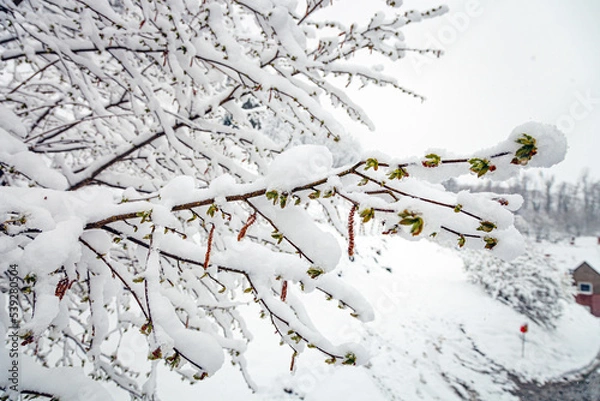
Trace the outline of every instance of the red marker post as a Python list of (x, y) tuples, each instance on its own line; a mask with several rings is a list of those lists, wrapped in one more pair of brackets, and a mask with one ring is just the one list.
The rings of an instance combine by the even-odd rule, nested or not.
[(526, 323), (522, 325), (521, 325), (520, 329), (522, 340), (522, 357), (524, 357), (525, 343), (525, 336), (528, 331), (528, 324)]

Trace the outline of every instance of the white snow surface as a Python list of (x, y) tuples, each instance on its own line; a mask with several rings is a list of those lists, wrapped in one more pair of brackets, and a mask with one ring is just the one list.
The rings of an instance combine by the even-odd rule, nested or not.
[[(25, 388), (42, 393), (52, 393), (62, 401), (78, 401), (82, 400), (91, 401), (110, 401), (115, 400), (101, 382), (95, 381), (84, 374), (80, 368), (55, 367), (51, 369), (40, 366), (30, 355), (19, 355), (19, 385)], [(12, 362), (5, 348), (0, 348), (0, 366), (3, 372), (0, 376), (0, 386), (5, 387), (13, 385), (8, 379), (4, 372), (5, 370)], [(8, 394), (11, 396), (17, 395), (13, 392)]]
[(313, 263), (321, 268), (325, 271), (331, 271), (336, 267), (341, 256), (341, 252), (336, 239), (332, 234), (324, 232), (321, 229), (312, 219), (304, 209), (295, 207), (281, 208), (273, 205), (267, 200), (262, 197), (253, 201), (253, 204), (266, 216), (296, 245), (303, 250)]
[(600, 245), (597, 237), (580, 237), (574, 239), (573, 244), (572, 245), (570, 240), (565, 240), (548, 246), (546, 252), (550, 254), (567, 270), (572, 270), (578, 267), (581, 263), (586, 262), (597, 271), (600, 272)]
[[(54, 169), (48, 167), (45, 159), (40, 155), (32, 152), (28, 150), (26, 145), (14, 137), (7, 131), (3, 129), (1, 125), (8, 125), (6, 121), (0, 122), (0, 162), (13, 167), (41, 185), (45, 187), (57, 189), (66, 189), (68, 185), (65, 177)], [(2, 114), (9, 112), (5, 109), (0, 109), (0, 120), (7, 117), (8, 114)], [(12, 131), (22, 132), (15, 127)]]
[(224, 359), (222, 348), (215, 338), (208, 334), (191, 330), (186, 330), (180, 321), (173, 306), (166, 297), (155, 293), (151, 298), (151, 304), (154, 316), (155, 322), (173, 342), (173, 346), (183, 355), (193, 361), (200, 364), (203, 370), (209, 373), (214, 373), (222, 366)]
[(319, 145), (300, 145), (285, 151), (276, 157), (269, 166), (268, 172), (266, 178), (269, 189), (290, 190), (298, 185), (306, 183), (316, 179), (321, 179), (325, 175), (330, 173), (333, 162), (333, 156), (327, 147)]

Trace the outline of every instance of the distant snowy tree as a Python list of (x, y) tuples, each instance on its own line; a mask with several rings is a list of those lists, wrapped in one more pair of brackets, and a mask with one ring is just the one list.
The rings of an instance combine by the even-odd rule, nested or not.
[[(251, 335), (238, 306), (255, 301), (294, 356), (310, 347), (323, 354), (329, 364), (364, 364), (366, 360), (359, 344), (335, 345), (315, 328), (303, 306), (302, 293), (317, 290), (336, 300), (362, 322), (373, 318), (373, 311), (357, 291), (332, 272), (342, 255), (338, 239), (344, 237), (352, 254), (353, 222), (379, 221), (380, 232), (412, 239), (436, 238), (476, 249), (486, 249), (507, 259), (518, 253), (521, 240), (513, 225), (513, 212), (519, 205), (519, 197), (446, 192), (438, 183), (463, 173), (505, 179), (524, 166), (548, 166), (562, 159), (565, 149), (564, 138), (552, 127), (529, 122), (515, 129), (504, 143), (469, 157), (458, 157), (439, 151), (402, 161), (383, 154), (362, 154), (338, 120), (322, 106), (326, 100), (372, 130), (374, 125), (344, 89), (351, 84), (389, 86), (419, 98), (389, 75), (360, 63), (362, 53), (396, 61), (408, 52), (427, 53), (436, 49), (412, 49), (405, 44), (401, 28), (446, 12), (445, 6), (423, 11), (398, 11), (401, 1), (380, 1), (381, 10), (361, 23), (348, 24), (325, 19), (321, 10), (338, 5), (333, 1), (247, 0), (118, 0), (5, 1), (0, 8), (0, 267), (2, 292), (9, 293), (11, 283), (18, 283), (19, 294), (0, 309), (2, 336), (16, 330), (21, 340), (21, 362), (32, 375), (22, 376), (21, 392), (68, 399), (76, 387), (84, 399), (110, 399), (93, 379), (109, 381), (136, 399), (156, 399), (156, 370), (160, 360), (192, 383), (219, 371), (227, 352), (253, 389), (243, 354)], [(151, 370), (142, 376), (121, 354), (126, 351), (120, 339), (130, 335), (146, 343)], [(57, 376), (69, 377), (76, 386), (57, 386)], [(321, 227), (322, 223), (335, 227), (338, 238)], [(0, 387), (11, 392), (10, 383), (1, 375)], [(2, 367), (9, 361), (3, 352)]]
[(532, 246), (528, 246), (524, 254), (511, 261), (504, 261), (487, 254), (468, 251), (464, 253), (465, 267), (470, 281), (480, 286), (492, 297), (508, 305), (534, 322), (549, 328), (554, 328), (557, 320), (562, 314), (565, 303), (574, 301), (572, 280), (570, 275), (558, 267), (552, 258), (543, 254)]

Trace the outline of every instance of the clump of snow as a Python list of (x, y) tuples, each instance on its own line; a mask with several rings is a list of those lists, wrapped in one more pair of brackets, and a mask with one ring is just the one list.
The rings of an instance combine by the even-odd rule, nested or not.
[[(82, 400), (97, 401), (106, 401), (115, 400), (100, 382), (94, 380), (89, 377), (78, 367), (53, 367), (51, 368), (43, 367), (32, 357), (25, 354), (19, 355), (19, 389), (22, 391), (35, 392), (41, 394), (51, 394), (57, 399), (64, 401), (78, 401)], [(0, 352), (0, 365), (4, 367), (10, 366), (11, 361), (4, 352)], [(14, 383), (8, 382), (8, 376), (3, 373), (0, 377), (0, 387), (7, 388)]]
[(48, 167), (45, 159), (41, 155), (29, 151), (26, 145), (0, 127), (0, 162), (13, 167), (17, 171), (23, 174), (30, 179), (35, 181), (45, 187), (57, 189), (66, 189), (68, 186), (67, 180), (64, 175), (60, 173), (56, 170)]
[(403, 0), (386, 0), (386, 4), (389, 6), (397, 8), (400, 8), (403, 4)]
[(164, 206), (171, 207), (178, 203), (184, 194), (189, 194), (194, 192), (196, 186), (195, 182), (195, 178), (190, 176), (178, 176), (165, 185), (159, 192), (160, 198)]
[(306, 45), (306, 39), (302, 31), (294, 22), (291, 17), (289, 8), (291, 4), (282, 5), (274, 7), (271, 11), (269, 21), (272, 27), (276, 33), (281, 45), (288, 53), (292, 57), (302, 62), (306, 59), (306, 55), (305, 51)]
[(210, 185), (210, 189), (215, 196), (220, 197), (224, 197), (225, 194), (233, 192), (232, 189), (236, 187), (236, 181), (234, 177), (228, 174), (224, 174), (211, 181)]
[(164, 296), (155, 292), (150, 298), (150, 304), (153, 320), (157, 330), (165, 333), (173, 342), (173, 347), (177, 349), (181, 355), (197, 364), (205, 371), (210, 374), (214, 374), (224, 364), (224, 355), (220, 344), (212, 335), (198, 331), (186, 329), (177, 316), (175, 309), (169, 300)]
[(331, 153), (327, 147), (318, 145), (299, 145), (278, 155), (269, 166), (267, 174), (265, 178), (269, 189), (290, 190), (299, 185), (318, 179), (325, 178), (331, 170), (333, 163), (333, 158)]
[(25, 274), (29, 273), (33, 273), (40, 276), (45, 276), (55, 271), (65, 264), (71, 264), (79, 260), (81, 253), (79, 246), (78, 239), (83, 231), (83, 226), (81, 222), (76, 219), (69, 220), (57, 223), (56, 228), (39, 234), (34, 240), (25, 247), (20, 267)]
[(499, 230), (493, 235), (498, 237), (498, 244), (493, 248), (492, 253), (495, 256), (506, 261), (510, 261), (521, 255), (525, 250), (525, 245), (524, 238), (515, 227), (510, 227), (505, 230)]
[[(6, 107), (2, 104), (0, 104), (0, 141), (2, 141), (3, 134), (2, 133), (4, 130), (8, 132), (12, 132), (19, 137), (24, 138), (27, 136), (27, 130), (20, 118), (11, 110)], [(0, 146), (0, 149), (4, 148), (4, 146)], [(6, 151), (10, 151), (9, 149), (5, 149)], [(3, 142), (2, 145), (6, 145)]]
[(567, 141), (565, 136), (556, 126), (534, 122), (527, 122), (515, 128), (508, 139), (515, 141), (524, 134), (531, 135), (536, 141), (537, 153), (528, 164), (532, 167), (550, 167), (562, 161), (566, 155), (567, 149)]
[(332, 271), (337, 265), (341, 256), (341, 250), (335, 237), (331, 234), (323, 231), (311, 218), (307, 211), (299, 207), (289, 206), (283, 209), (277, 206), (272, 205), (265, 199), (258, 199), (253, 202), (264, 215), (274, 222), (275, 226), (296, 246), (311, 259), (313, 263), (326, 271)]
[(292, 255), (285, 253), (277, 253), (250, 241), (237, 241), (233, 238), (225, 238), (224, 243), (227, 248), (227, 252), (221, 253), (217, 253), (212, 257), (215, 263), (242, 270), (251, 275), (257, 284), (271, 286), (270, 282), (274, 276), (279, 275), (288, 280), (299, 281), (306, 278), (305, 272), (310, 266), (307, 261)]

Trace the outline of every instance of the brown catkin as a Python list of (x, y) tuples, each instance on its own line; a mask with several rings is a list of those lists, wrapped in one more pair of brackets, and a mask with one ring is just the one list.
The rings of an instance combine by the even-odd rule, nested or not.
[(349, 214), (348, 221), (348, 256), (353, 260), (355, 243), (354, 232), (354, 216), (356, 212), (358, 206), (354, 204), (351, 209)]
[(288, 284), (287, 280), (284, 280), (282, 283), (281, 297), (281, 301), (284, 302), (286, 301), (287, 296)]
[(238, 241), (242, 241), (240, 240), (243, 239), (246, 234), (246, 232), (251, 225), (256, 221), (256, 213), (255, 213), (250, 216), (242, 228), (241, 228), (237, 238)]
[(66, 292), (70, 287), (72, 283), (73, 282), (70, 283), (68, 278), (66, 277), (62, 279), (61, 279), (57, 285), (55, 291), (55, 296), (57, 296), (61, 301), (64, 296)]
[(212, 247), (213, 236), (214, 236), (215, 225), (213, 224), (211, 227), (208, 238), (207, 248), (205, 256), (204, 265), (204, 269), (207, 269), (209, 265), (210, 259), (210, 255)]

